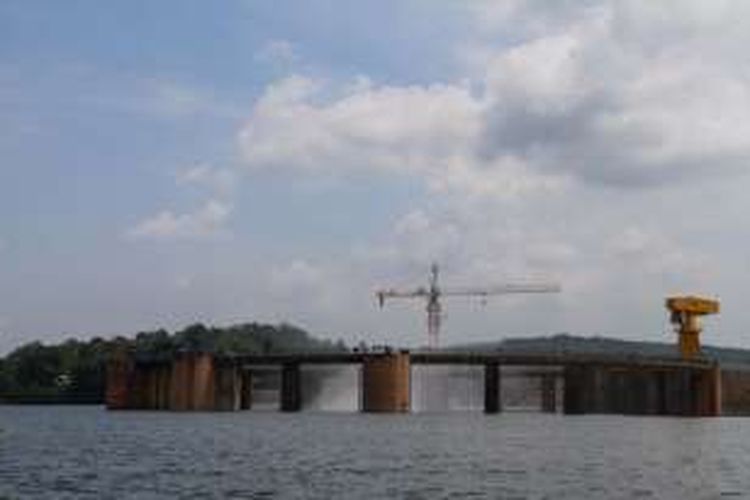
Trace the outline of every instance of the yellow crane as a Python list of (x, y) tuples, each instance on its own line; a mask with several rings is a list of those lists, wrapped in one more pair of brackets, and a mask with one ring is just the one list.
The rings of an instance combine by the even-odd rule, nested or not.
[(700, 320), (701, 316), (719, 313), (720, 305), (718, 300), (695, 296), (673, 296), (666, 299), (666, 307), (670, 312), (670, 321), (675, 326), (675, 330), (678, 335), (679, 349), (683, 359), (692, 359), (698, 357), (701, 351), (700, 340), (701, 327)]
[(490, 296), (507, 294), (530, 293), (556, 293), (562, 289), (558, 284), (550, 283), (539, 283), (507, 284), (485, 288), (454, 288), (442, 289), (438, 283), (439, 269), (437, 264), (433, 263), (431, 267), (431, 274), (428, 287), (420, 287), (410, 290), (399, 290), (392, 288), (377, 290), (376, 294), (380, 307), (384, 307), (386, 299), (399, 298), (422, 298), (426, 299), (428, 346), (431, 350), (437, 348), (440, 328), (442, 307), (440, 299), (444, 296), (459, 296), (480, 297), (484, 299)]

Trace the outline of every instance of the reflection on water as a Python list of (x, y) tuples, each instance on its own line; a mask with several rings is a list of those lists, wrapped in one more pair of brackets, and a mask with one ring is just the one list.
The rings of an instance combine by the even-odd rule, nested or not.
[(98, 407), (5, 407), (0, 407), (0, 497), (21, 498), (347, 498), (544, 498), (567, 499), (596, 498), (717, 498), (721, 496), (745, 496), (750, 490), (750, 422), (746, 419), (692, 419), (601, 416), (569, 417), (554, 415), (515, 413), (487, 416), (479, 412), (409, 415), (374, 415), (308, 412), (285, 414), (267, 412), (202, 413), (140, 412), (108, 412)]

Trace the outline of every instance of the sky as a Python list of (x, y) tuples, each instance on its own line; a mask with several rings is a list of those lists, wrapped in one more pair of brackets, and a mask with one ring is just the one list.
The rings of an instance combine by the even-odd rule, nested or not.
[(689, 293), (719, 297), (722, 314), (706, 320), (705, 343), (750, 347), (750, 309), (742, 304), (750, 292), (750, 171), (750, 3), (743, 0), (559, 0), (409, 0), (387, 1), (279, 0), (178, 1), (4, 0), (0, 5), (0, 353), (27, 342), (123, 335), (159, 328), (177, 329), (192, 323), (289, 322), (325, 338), (416, 346), (426, 343), (424, 303), (405, 298), (378, 309), (373, 292), (383, 286), (408, 290), (426, 284), (430, 263), (438, 262), (443, 286), (478, 287), (546, 280), (563, 286), (559, 294), (446, 299), (441, 344), (563, 333), (674, 342), (663, 303), (668, 294)]

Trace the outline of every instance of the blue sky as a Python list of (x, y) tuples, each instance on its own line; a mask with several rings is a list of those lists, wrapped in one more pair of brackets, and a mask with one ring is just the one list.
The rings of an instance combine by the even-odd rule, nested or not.
[(54, 341), (70, 336), (130, 334), (143, 329), (182, 327), (190, 322), (291, 321), (327, 337), (415, 345), (424, 341), (422, 304), (396, 304), (382, 312), (373, 307), (372, 291), (379, 286), (421, 285), (433, 259), (444, 265), (446, 282), (484, 286), (529, 278), (561, 281), (565, 291), (558, 296), (500, 298), (483, 307), (467, 300), (448, 306), (445, 342), (567, 331), (669, 341), (661, 299), (668, 293), (687, 291), (721, 296), (728, 307), (711, 325), (717, 343), (744, 346), (747, 257), (746, 172), (750, 149), (749, 80), (745, 55), (747, 7), (741, 2), (688, 1), (679, 8), (645, 2), (433, 1), (368, 2), (300, 1), (171, 2), (7, 1), (0, 10), (0, 351), (34, 339)]

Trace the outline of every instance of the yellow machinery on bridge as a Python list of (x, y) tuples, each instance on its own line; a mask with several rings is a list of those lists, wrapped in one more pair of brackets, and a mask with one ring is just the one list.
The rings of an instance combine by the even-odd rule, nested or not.
[(719, 301), (695, 296), (674, 296), (666, 299), (666, 306), (671, 314), (670, 320), (679, 336), (679, 348), (683, 359), (693, 359), (699, 356), (701, 349), (699, 336), (701, 331), (700, 316), (715, 314), (720, 310)]

